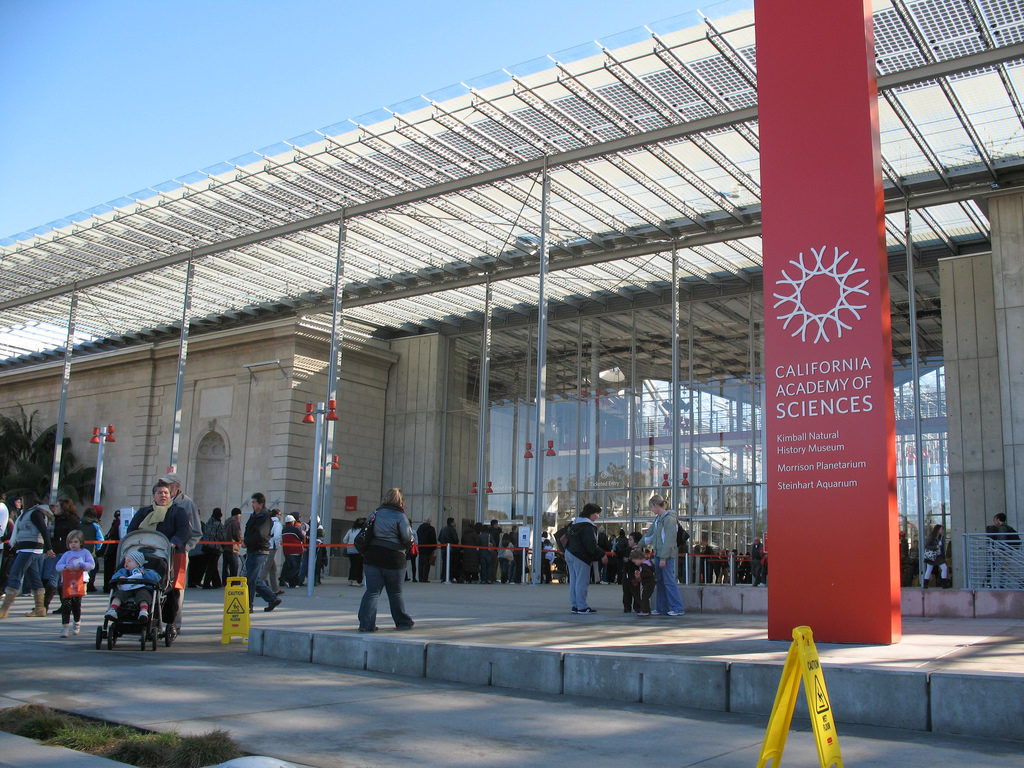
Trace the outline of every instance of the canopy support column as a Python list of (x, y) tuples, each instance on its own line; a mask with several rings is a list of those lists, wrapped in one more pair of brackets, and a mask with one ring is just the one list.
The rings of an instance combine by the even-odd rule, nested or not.
[(54, 454), (52, 466), (49, 494), (49, 505), (56, 505), (59, 486), (67, 395), (71, 369), (73, 341), (76, 323), (78, 300), (77, 291), (72, 291), (67, 334), (65, 349), (60, 398), (55, 433)]
[(538, 316), (536, 410), (535, 449), (536, 461), (534, 495), (534, 518), (532, 542), (533, 555), (532, 566), (532, 583), (537, 585), (542, 583), (541, 560), (543, 556), (541, 543), (544, 502), (544, 476), (543, 472), (545, 453), (546, 359), (547, 314), (545, 289), (548, 255), (548, 217), (549, 177), (546, 162), (542, 174), (541, 225), (539, 263)]
[[(315, 547), (317, 528), (322, 525), (324, 532), (324, 544), (330, 543), (333, 503), (333, 462), (328, 462), (326, 457), (335, 455), (335, 439), (337, 420), (326, 420), (326, 435), (315, 448), (319, 471), (319, 481), (314, 477), (314, 482), (320, 482), (319, 503), (311, 510), (310, 531), (310, 554), (307, 567), (307, 592), (312, 597), (316, 568), (315, 564), (317, 551)], [(339, 222), (332, 314), (327, 391), (327, 401), (338, 401), (338, 386), (343, 352), (342, 348), (344, 333), (343, 300), (345, 265), (345, 249), (347, 238), (346, 220), (344, 214)]]
[(177, 472), (180, 440), (183, 391), (183, 380), (187, 358), (192, 291), (194, 272), (194, 260), (190, 258), (188, 262), (184, 292), (175, 389), (174, 409), (168, 470), (170, 472)]
[(907, 280), (911, 349), (911, 367), (913, 383), (914, 443), (915, 456), (916, 516), (918, 524), (918, 545), (919, 573), (923, 574), (925, 569), (923, 541), (926, 537), (925, 526), (925, 509), (923, 463), (923, 441), (922, 436), (918, 334), (911, 216), (908, 199), (904, 214)]
[(671, 266), (672, 284), (671, 299), (672, 303), (671, 316), (672, 335), (671, 342), (672, 374), (672, 397), (671, 401), (672, 415), (671, 421), (672, 429), (672, 462), (670, 478), (672, 491), (670, 503), (676, 512), (677, 516), (681, 515), (682, 499), (680, 480), (680, 434), (681, 420), (680, 416), (679, 369), (679, 294), (678, 271), (678, 252), (674, 246), (672, 253), (672, 262)]
[(478, 522), (483, 522), (487, 507), (486, 498), (486, 481), (487, 441), (489, 422), (488, 416), (489, 392), (489, 373), (491, 334), (491, 324), (490, 319), (492, 295), (492, 286), (489, 274), (485, 284), (485, 301), (480, 353), (481, 357), (480, 374), (477, 461), (477, 493), (475, 517)]

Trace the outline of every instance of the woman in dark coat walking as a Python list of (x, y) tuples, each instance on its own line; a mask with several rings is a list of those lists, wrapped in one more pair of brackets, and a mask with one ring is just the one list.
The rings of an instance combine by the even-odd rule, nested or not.
[(402, 591), (406, 565), (406, 554), (414, 539), (411, 524), (404, 510), (404, 500), (400, 488), (392, 488), (387, 492), (380, 506), (373, 514), (373, 536), (363, 556), (366, 587), (358, 610), (359, 632), (373, 632), (378, 630), (376, 623), (378, 601), (381, 591), (386, 589), (392, 617), (398, 630), (412, 629), (414, 622), (405, 609)]

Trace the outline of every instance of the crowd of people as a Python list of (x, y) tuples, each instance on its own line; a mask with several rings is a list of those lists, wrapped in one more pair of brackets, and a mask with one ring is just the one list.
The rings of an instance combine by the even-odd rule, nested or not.
[[(58, 591), (65, 635), (80, 628), (80, 595), (97, 590), (100, 563), (106, 592), (120, 566), (116, 548), (122, 533), (155, 518), (152, 525), (173, 540), (175, 551), (173, 594), (163, 614), (180, 632), (184, 588), (219, 589), (233, 576), (246, 575), (251, 607), (256, 595), (263, 599), (265, 612), (279, 607), (286, 589), (306, 586), (310, 548), (309, 526), (296, 514), (268, 507), (262, 492), (250, 496), (251, 513), (243, 524), (243, 510), (235, 506), (226, 517), (218, 506), (204, 523), (193, 501), (182, 492), (179, 476), (169, 472), (153, 486), (153, 503), (123, 522), (115, 509), (105, 532), (101, 524), (104, 508), (92, 504), (80, 515), (72, 498), (64, 493), (52, 509), (30, 493), (8, 499), (11, 519), (0, 574), (0, 589), (4, 589), (3, 617), (21, 590), (33, 597), (32, 616), (46, 616)], [(640, 584), (652, 586), (650, 595), (645, 595), (646, 586), (627, 602), (638, 615), (684, 613), (676, 582), (681, 580), (681, 553), (687, 550), (687, 534), (658, 494), (650, 499), (654, 522), (646, 533), (620, 531), (613, 538), (595, 524), (601, 507), (587, 503), (578, 517), (552, 536), (544, 535), (540, 557), (542, 582), (569, 581), (572, 613), (594, 613), (585, 598), (589, 583), (622, 585), (625, 605), (629, 591)], [(366, 587), (368, 596), (386, 589), (394, 604), (402, 603), (393, 574), (401, 571), (401, 581), (428, 582), (436, 572), (442, 581), (485, 584), (529, 581), (529, 549), (515, 544), (514, 531), (503, 529), (497, 520), (464, 523), (460, 532), (450, 516), (438, 532), (429, 519), (412, 528), (397, 557), (398, 548), (377, 543), (372, 553), (358, 552), (353, 541), (367, 520), (358, 518), (341, 542), (349, 562), (349, 585)], [(314, 581), (319, 584), (328, 564), (321, 527), (315, 537)], [(386, 521), (392, 509), (402, 509), (400, 489), (391, 489), (374, 515)], [(766, 564), (757, 539), (753, 553), (755, 584), (762, 579)], [(703, 562), (708, 582), (718, 577), (710, 557)], [(650, 564), (653, 581), (647, 578), (644, 563)], [(697, 555), (708, 545), (702, 543), (693, 548)], [(67, 551), (79, 552), (66, 562)], [(384, 557), (379, 548), (393, 550)], [(361, 619), (361, 629), (372, 629)]]
[[(89, 505), (80, 513), (70, 494), (60, 494), (56, 505), (46, 505), (33, 493), (13, 494), (0, 503), (0, 531), (3, 535), (3, 556), (0, 564), (1, 618), (6, 618), (17, 597), (29, 594), (33, 605), (25, 616), (48, 616), (54, 597), (60, 595), (61, 637), (80, 633), (82, 597), (97, 590), (101, 570), (105, 593), (135, 567), (143, 566), (131, 552), (118, 559), (118, 543), (123, 535), (137, 529), (160, 531), (172, 543), (172, 578), (161, 610), (170, 632), (180, 632), (185, 588), (220, 589), (234, 576), (246, 576), (250, 608), (258, 595), (268, 613), (280, 605), (286, 589), (307, 585), (310, 551), (314, 552), (314, 583), (319, 584), (329, 565), (322, 527), (313, 536), (299, 514), (268, 507), (263, 492), (252, 493), (248, 519), (237, 506), (226, 517), (216, 507), (204, 523), (194, 502), (182, 492), (180, 477), (171, 473), (161, 476), (152, 488), (152, 502), (122, 521), (120, 510), (114, 510), (104, 531), (103, 506)], [(437, 573), (442, 581), (479, 584), (514, 583), (527, 579), (529, 547), (517, 546), (513, 531), (503, 529), (497, 520), (463, 523), (460, 533), (454, 517), (447, 517), (439, 532), (428, 518), (413, 529), (400, 488), (391, 488), (369, 518), (357, 518), (342, 540), (350, 586), (365, 586), (358, 614), (360, 632), (376, 632), (377, 602), (386, 592), (396, 629), (409, 629), (414, 623), (404, 604), (403, 582), (427, 582)], [(690, 576), (703, 583), (717, 583), (730, 560), (703, 541), (690, 548), (687, 534), (663, 497), (656, 493), (648, 500), (653, 521), (644, 532), (621, 529), (611, 538), (597, 523), (602, 511), (595, 503), (584, 504), (579, 515), (551, 536), (544, 534), (540, 556), (542, 582), (568, 581), (571, 614), (595, 614), (587, 599), (590, 584), (620, 584), (624, 611), (641, 617), (685, 615), (678, 584), (687, 580), (682, 570), (687, 553), (694, 556)], [(935, 574), (937, 585), (950, 587), (944, 527), (936, 524), (923, 544), (926, 569), (921, 578), (925, 587)], [(740, 564), (737, 582), (766, 584), (768, 560), (764, 542), (757, 536)], [(993, 537), (1020, 540), (1001, 514), (986, 531)], [(371, 532), (368, 546), (357, 547), (357, 537), (366, 528)]]
[[(280, 509), (267, 509), (263, 493), (252, 494), (252, 514), (243, 526), (241, 508), (235, 507), (225, 521), (221, 509), (216, 507), (204, 523), (194, 502), (183, 491), (177, 473), (166, 473), (152, 486), (152, 502), (122, 521), (120, 509), (111, 512), (107, 529), (103, 530), (103, 506), (89, 504), (81, 514), (71, 494), (60, 492), (56, 505), (45, 504), (32, 490), (0, 497), (0, 533), (4, 542), (0, 568), (0, 619), (7, 618), (17, 597), (29, 595), (33, 604), (26, 617), (49, 616), (55, 595), (61, 598), (54, 612), (62, 616), (60, 637), (80, 634), (82, 597), (99, 590), (99, 574), (103, 576), (102, 592), (113, 593), (113, 614), (120, 603), (125, 576), (140, 554), (131, 551), (118, 558), (119, 541), (128, 533), (139, 529), (158, 531), (168, 539), (172, 551), (167, 595), (162, 596), (162, 619), (175, 636), (181, 629), (185, 588), (220, 589), (231, 576), (247, 576), (251, 606), (254, 593), (265, 599), (267, 612), (280, 605), (284, 587), (301, 587), (306, 583), (310, 542), (309, 529), (293, 514), (282, 516)], [(316, 546), (314, 580), (318, 584), (327, 567), (326, 548)], [(322, 527), (313, 538), (315, 545), (324, 544)], [(148, 601), (142, 616), (149, 615)]]

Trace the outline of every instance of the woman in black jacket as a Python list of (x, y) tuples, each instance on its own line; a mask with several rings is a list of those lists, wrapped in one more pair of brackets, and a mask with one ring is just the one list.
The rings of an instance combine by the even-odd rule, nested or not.
[(173, 570), (170, 590), (165, 601), (162, 619), (166, 623), (168, 632), (174, 632), (175, 621), (181, 602), (181, 593), (185, 586), (187, 567), (186, 545), (193, 534), (189, 512), (172, 501), (169, 484), (159, 480), (152, 488), (153, 504), (142, 508), (137, 512), (129, 524), (127, 533), (138, 529), (154, 530), (164, 534), (171, 542)]
[(376, 619), (378, 602), (381, 591), (386, 589), (392, 617), (398, 630), (411, 629), (415, 623), (405, 610), (402, 592), (406, 565), (406, 553), (413, 541), (413, 533), (410, 521), (404, 511), (404, 500), (400, 489), (392, 488), (387, 492), (380, 506), (373, 514), (373, 536), (367, 549), (364, 553), (364, 576), (366, 587), (358, 610), (359, 632), (377, 632)]

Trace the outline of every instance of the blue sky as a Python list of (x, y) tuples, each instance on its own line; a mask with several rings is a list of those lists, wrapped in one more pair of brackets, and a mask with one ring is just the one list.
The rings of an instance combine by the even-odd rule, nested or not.
[(322, 0), (132, 0), (0, 0), (0, 237), (15, 234), (232, 157), (488, 72), (702, 8), (714, 17), (714, 1), (682, 0), (438, 0), (434, 2)]

